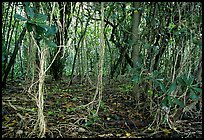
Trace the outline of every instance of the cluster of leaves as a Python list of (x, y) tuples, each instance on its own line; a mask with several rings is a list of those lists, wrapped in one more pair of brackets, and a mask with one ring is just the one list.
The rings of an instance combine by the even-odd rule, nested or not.
[(49, 37), (53, 36), (58, 30), (57, 26), (53, 25), (50, 26), (46, 24), (48, 17), (47, 15), (34, 13), (34, 9), (30, 7), (29, 6), (29, 2), (24, 2), (25, 6), (25, 10), (27, 14), (28, 18), (22, 16), (18, 14), (15, 14), (14, 17), (19, 20), (21, 21), (25, 21), (25, 27), (26, 27), (28, 32), (32, 32), (32, 31), (36, 32), (35, 37), (36, 40), (39, 40), (44, 39), (47, 45), (51, 47), (56, 47), (57, 45), (53, 42), (49, 40)]
[(159, 74), (159, 71), (155, 70), (157, 71), (153, 71), (151, 74), (143, 76), (145, 75), (141, 74), (143, 75), (136, 75), (134, 76), (132, 81), (138, 83), (136, 84), (140, 84), (143, 81), (145, 81), (152, 84), (153, 87), (148, 90), (148, 95), (151, 96), (153, 95), (153, 89), (160, 89), (155, 91), (154, 94), (155, 97), (164, 95), (165, 93), (165, 97), (161, 102), (161, 106), (169, 106), (173, 107), (176, 105), (177, 105), (182, 108), (186, 106), (184, 106), (184, 101), (183, 101), (177, 97), (176, 96), (172, 96), (172, 92), (173, 93), (177, 90), (182, 90), (181, 93), (190, 93), (189, 99), (193, 101), (197, 101), (199, 98), (199, 93), (203, 92), (201, 88), (199, 88), (199, 83), (195, 84), (194, 85), (195, 78), (191, 75), (192, 76), (183, 75), (179, 77), (173, 82), (169, 85), (165, 85), (164, 76), (163, 78), (161, 74)]
[(87, 127), (92, 125), (101, 118), (97, 115), (99, 114), (96, 114), (96, 110), (92, 110), (91, 113), (92, 114), (88, 116), (88, 120), (85, 124), (86, 127), (87, 125)]

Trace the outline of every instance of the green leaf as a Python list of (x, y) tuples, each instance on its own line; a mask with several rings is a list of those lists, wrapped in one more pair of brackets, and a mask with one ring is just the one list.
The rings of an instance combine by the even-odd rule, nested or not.
[(34, 18), (35, 14), (33, 8), (30, 8), (27, 4), (25, 9), (26, 11), (26, 12), (30, 18)]
[(153, 91), (152, 90), (148, 90), (148, 95), (151, 96), (153, 95)]
[(48, 115), (51, 115), (55, 113), (51, 111), (48, 111)]
[(68, 108), (67, 107), (66, 112), (70, 113), (68, 112), (71, 112), (71, 110), (72, 109)]
[(157, 77), (159, 75), (159, 71), (157, 70), (156, 70), (152, 72), (153, 77)]
[(70, 110), (74, 112), (76, 109), (77, 108), (70, 108), (72, 109)]
[(170, 86), (170, 88), (168, 90), (168, 94), (172, 93), (171, 92), (175, 91), (176, 87), (176, 83), (174, 81)]
[(188, 78), (186, 75), (184, 80), (187, 86), (191, 86), (195, 78), (193, 76), (189, 76)]
[(147, 42), (144, 46), (144, 49), (149, 49), (150, 47), (150, 46)]
[(48, 16), (43, 14), (36, 14), (35, 17), (38, 23), (39, 22), (43, 22), (47, 20)]
[(190, 89), (190, 98), (194, 101), (195, 101), (199, 98), (198, 97), (195, 93), (194, 90)]
[(26, 5), (24, 6), (29, 6), (29, 3), (31, 2), (22, 2)]
[(50, 27), (45, 35), (47, 37), (49, 37), (55, 34), (55, 32), (56, 34), (58, 30), (57, 26), (51, 25), (51, 27)]
[(92, 120), (88, 120), (90, 121), (86, 122), (85, 126), (89, 126), (93, 124), (93, 121)]
[(104, 102), (102, 100), (100, 103), (101, 108), (104, 108)]
[(71, 100), (76, 101), (77, 101), (77, 97), (75, 97)]
[(53, 48), (58, 46), (53, 42), (48, 40), (45, 40), (45, 42), (48, 46), (49, 47)]
[(166, 89), (164, 84), (160, 82), (159, 85), (161, 89), (164, 93), (166, 93)]
[(100, 119), (99, 116), (95, 116), (94, 118), (94, 122), (95, 122)]
[(49, 29), (50, 31), (50, 26), (49, 26), (45, 24), (36, 24), (41, 27), (46, 31), (44, 32), (48, 32)]
[(138, 83), (140, 81), (140, 77), (138, 75), (134, 75), (132, 79), (132, 82)]
[(176, 26), (172, 21), (171, 23), (170, 23), (168, 28), (171, 30), (172, 29)]
[(178, 99), (177, 98), (173, 98), (176, 104), (179, 105), (182, 109), (184, 107), (184, 103)]
[(202, 88), (194, 87), (190, 88), (192, 89), (198, 93), (202, 93)]
[(178, 77), (177, 80), (178, 85), (182, 86), (183, 85), (185, 84), (184, 80), (182, 79), (184, 78)]
[(26, 21), (28, 19), (18, 14), (15, 14), (14, 17), (15, 18), (22, 21)]
[(91, 112), (93, 116), (94, 115), (96, 114), (96, 110), (92, 110)]

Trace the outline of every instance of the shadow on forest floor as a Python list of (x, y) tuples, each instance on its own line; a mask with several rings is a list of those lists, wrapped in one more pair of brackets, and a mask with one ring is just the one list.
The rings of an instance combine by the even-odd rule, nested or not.
[[(54, 138), (58, 138), (62, 137), (66, 138), (70, 137), (85, 138), (93, 138), (97, 137), (110, 138), (151, 138), (168, 137), (172, 138), (191, 137), (202, 137), (202, 120), (194, 122), (190, 119), (186, 120), (180, 120), (180, 128), (183, 133), (177, 133), (176, 131), (172, 131), (168, 126), (163, 125), (157, 130), (152, 129), (149, 127), (153, 120), (152, 115), (148, 113), (148, 111), (142, 111), (138, 109), (131, 94), (131, 90), (124, 89), (124, 87), (132, 86), (130, 82), (124, 80), (120, 81), (115, 81), (110, 84), (105, 80), (106, 84), (104, 85), (103, 96), (99, 113), (97, 117), (93, 117), (89, 108), (78, 108), (79, 106), (84, 105), (92, 101), (96, 90), (94, 87), (86, 84), (80, 84), (79, 80), (75, 80), (72, 85), (68, 87), (68, 79), (67, 79), (59, 83), (53, 81), (45, 84), (45, 98), (44, 113), (46, 121), (46, 137)], [(33, 137), (37, 137), (36, 133), (32, 133), (34, 127), (37, 119), (37, 107), (34, 100), (24, 91), (25, 84), (18, 81), (8, 82), (7, 89), (4, 89), (2, 95), (2, 138)]]

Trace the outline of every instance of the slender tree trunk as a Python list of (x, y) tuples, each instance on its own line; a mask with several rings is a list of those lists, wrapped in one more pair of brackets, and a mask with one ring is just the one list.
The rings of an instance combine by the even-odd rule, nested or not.
[[(133, 5), (134, 8), (132, 20), (132, 40), (133, 44), (132, 49), (132, 56), (133, 68), (133, 72), (134, 76), (136, 74), (135, 72), (137, 71), (135, 71), (137, 64), (139, 53), (139, 44), (137, 42), (139, 37), (137, 36), (139, 36), (138, 33), (139, 17), (139, 12), (138, 10), (139, 6), (139, 2), (134, 2)], [(133, 87), (133, 93), (136, 101), (139, 101), (140, 95), (139, 91), (138, 93), (139, 86), (136, 82)]]

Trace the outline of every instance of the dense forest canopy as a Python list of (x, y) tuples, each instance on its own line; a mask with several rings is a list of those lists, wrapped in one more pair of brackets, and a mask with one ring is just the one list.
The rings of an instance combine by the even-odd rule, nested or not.
[[(50, 131), (47, 126), (49, 123), (49, 116), (55, 112), (56, 107), (52, 108), (50, 102), (60, 103), (58, 97), (64, 96), (68, 99), (59, 105), (63, 108), (63, 103), (70, 106), (65, 107), (68, 116), (79, 114), (84, 114), (83, 123), (78, 123), (81, 129), (93, 126), (104, 119), (103, 112), (110, 113), (109, 103), (112, 103), (112, 94), (118, 97), (115, 99), (123, 103), (129, 102), (128, 106), (141, 114), (145, 115), (147, 120), (143, 133), (151, 129), (157, 131), (165, 124), (172, 130), (187, 137), (186, 130), (180, 128), (183, 124), (177, 122), (189, 115), (188, 119), (195, 118), (202, 121), (202, 6), (201, 2), (2, 2), (2, 70), (3, 104), (4, 110), (14, 109), (15, 113), (9, 112), (12, 114), (21, 113), (20, 119), (25, 119), (27, 108), (34, 108), (34, 112), (27, 112), (36, 120), (35, 125), (31, 122), (24, 122), (20, 128), (23, 132), (19, 134), (9, 134), (5, 118), (5, 129), (3, 137), (82, 137), (81, 135), (71, 136), (71, 130), (66, 134), (53, 134), (54, 129), (50, 125)], [(32, 102), (32, 107), (28, 105), (25, 106), (23, 112), (18, 112), (17, 103), (11, 102), (16, 105), (12, 105), (8, 99), (10, 89), (21, 90), (19, 94), (14, 96), (21, 96)], [(75, 116), (73, 120), (69, 119), (68, 124), (76, 124), (79, 119)], [(8, 110), (1, 113), (8, 118)], [(28, 132), (24, 133), (26, 126), (30, 126)], [(76, 93), (76, 89), (88, 95)], [(58, 94), (55, 99), (54, 92), (63, 92)], [(136, 123), (133, 118), (130, 118), (135, 127)], [(132, 131), (125, 134), (127, 138)], [(123, 108), (124, 114), (129, 113)], [(88, 92), (95, 92), (89, 96)], [(86, 111), (79, 112), (85, 108)], [(131, 133), (136, 137), (139, 135)], [(67, 96), (71, 96), (69, 101)], [(119, 93), (124, 93), (120, 96), (119, 97)], [(56, 116), (55, 121), (59, 120)], [(197, 131), (199, 135), (201, 131)]]

